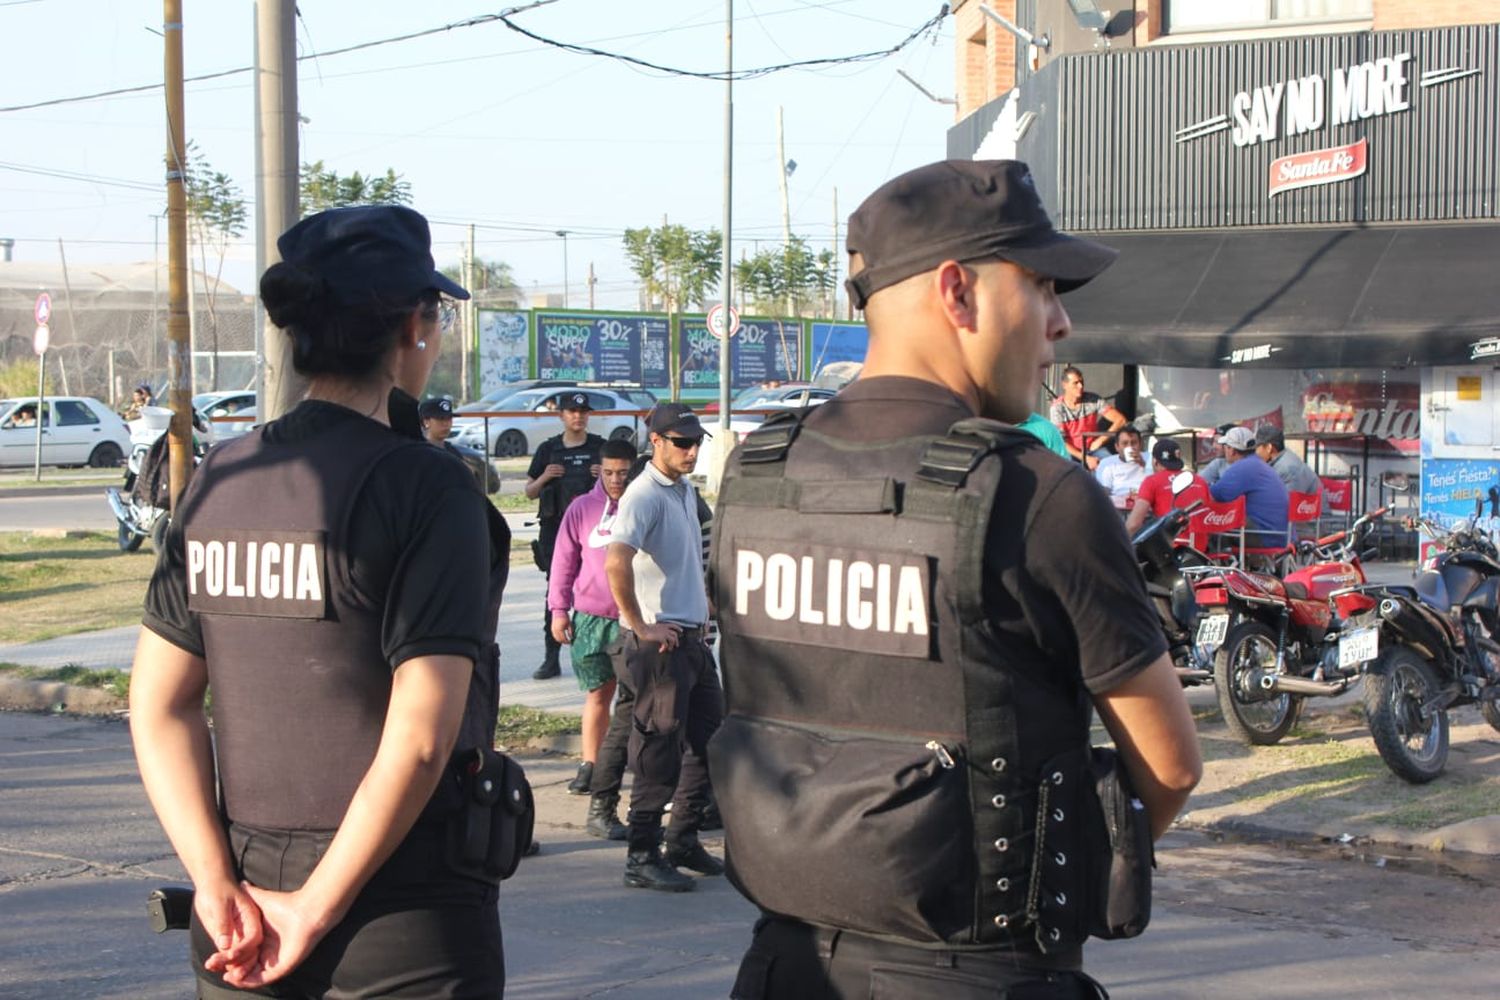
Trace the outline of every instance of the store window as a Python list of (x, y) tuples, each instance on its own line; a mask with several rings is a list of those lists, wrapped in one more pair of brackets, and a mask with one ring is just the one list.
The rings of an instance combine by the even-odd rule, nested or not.
[(1373, 0), (1165, 0), (1165, 29), (1171, 33), (1274, 26), (1287, 23), (1368, 18), (1373, 16)]

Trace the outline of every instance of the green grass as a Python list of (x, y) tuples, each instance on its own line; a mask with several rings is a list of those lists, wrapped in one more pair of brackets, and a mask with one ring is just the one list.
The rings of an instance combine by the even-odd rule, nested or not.
[(129, 672), (113, 669), (95, 670), (72, 664), (54, 668), (28, 667), (10, 663), (0, 663), (0, 674), (24, 680), (53, 681), (84, 687), (104, 689), (122, 699), (127, 698), (130, 678)]
[(523, 706), (501, 706), (496, 732), (496, 743), (505, 746), (517, 746), (536, 738), (559, 735), (574, 734), (581, 732), (581, 716), (563, 713), (554, 713)]
[(45, 538), (22, 532), (0, 533), (0, 603), (6, 607), (0, 618), (0, 644), (31, 642), (70, 634), (137, 623), (141, 619), (144, 596), (155, 561), (149, 545), (134, 553), (120, 553), (114, 536), (94, 532), (77, 537)]

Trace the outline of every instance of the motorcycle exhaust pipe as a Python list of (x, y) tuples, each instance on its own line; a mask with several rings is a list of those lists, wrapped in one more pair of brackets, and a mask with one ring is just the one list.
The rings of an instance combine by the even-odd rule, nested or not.
[(1295, 676), (1267, 674), (1261, 677), (1260, 685), (1266, 692), (1291, 694), (1306, 696), (1335, 696), (1343, 693), (1352, 685), (1354, 678), (1345, 678), (1338, 681), (1318, 681)]
[(1186, 668), (1177, 668), (1177, 676), (1180, 681), (1186, 683), (1199, 683), (1211, 681), (1213, 677), (1212, 672), (1208, 670)]

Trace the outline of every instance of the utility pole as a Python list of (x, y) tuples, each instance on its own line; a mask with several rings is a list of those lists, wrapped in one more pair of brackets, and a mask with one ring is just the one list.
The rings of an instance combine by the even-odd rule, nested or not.
[(166, 169), (168, 232), (168, 287), (169, 399), (173, 414), (169, 428), (169, 484), (170, 506), (173, 511), (191, 473), (191, 398), (192, 360), (189, 343), (186, 178), (186, 149), (184, 109), (182, 0), (164, 0), (165, 86), (167, 125)]
[[(62, 238), (58, 238), (62, 274), (64, 285), (65, 300), (67, 304), (70, 330), (73, 343), (78, 344), (84, 343), (78, 330), (64, 246)], [(62, 386), (62, 395), (67, 396), (72, 394), (69, 387), (65, 368), (61, 362), (61, 352), (58, 352), (59, 370)], [(86, 371), (81, 364), (81, 370)]]
[(597, 281), (594, 269), (594, 262), (589, 262), (587, 285), (588, 283), (588, 307), (591, 311), (595, 309), (595, 288)]
[[(791, 245), (791, 237), (789, 207), (789, 181), (790, 171), (785, 152), (784, 139), (783, 109), (778, 105), (777, 116), (777, 146), (779, 169), (779, 182), (782, 216), (783, 240), (783, 268), (788, 268)], [(796, 307), (795, 291), (788, 272), (786, 311), (788, 315), (795, 315)]]
[[(258, 0), (256, 7), (256, 75), (257, 186), (256, 191), (258, 281), (265, 269), (280, 259), (275, 240), (297, 220), (299, 168), (294, 0)], [(264, 319), (259, 335), (262, 362), (257, 378), (258, 418), (263, 422), (278, 418), (295, 405), (305, 392), (305, 381), (292, 369), (290, 344), (284, 334)]]
[(837, 188), (833, 187), (832, 267), (833, 273), (830, 288), (830, 301), (828, 315), (831, 321), (837, 318), (838, 291), (839, 285), (839, 226), (838, 195)]
[(471, 400), (471, 352), (477, 341), (477, 305), (475, 283), (476, 268), (475, 249), (475, 224), (468, 224), (468, 238), (464, 254), (463, 285), (470, 293), (470, 297), (464, 304), (464, 322), (460, 338), (461, 368), (460, 396), (463, 401)]
[(717, 438), (717, 460), (714, 464), (714, 487), (715, 491), (733, 441), (730, 425), (731, 381), (732, 376), (730, 322), (729, 312), (732, 302), (732, 256), (733, 130), (733, 0), (725, 0), (725, 42), (726, 64), (724, 118), (723, 229), (721, 259), (721, 301), (725, 316), (720, 348), (719, 406), (720, 428)]

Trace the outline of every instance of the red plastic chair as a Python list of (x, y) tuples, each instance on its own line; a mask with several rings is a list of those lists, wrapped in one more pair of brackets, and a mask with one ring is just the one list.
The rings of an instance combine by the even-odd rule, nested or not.
[(1298, 535), (1296, 525), (1300, 523), (1317, 522), (1322, 514), (1322, 492), (1308, 493), (1289, 491), (1288, 526), (1287, 540), (1289, 545), (1295, 545)]
[[(1319, 477), (1322, 485), (1322, 496), (1326, 498), (1323, 503), (1329, 511), (1344, 513), (1350, 512), (1352, 508), (1353, 490), (1353, 480), (1346, 477)], [(1292, 494), (1295, 496), (1307, 494)]]
[(1238, 558), (1231, 552), (1222, 551), (1210, 555), (1219, 561), (1230, 562), (1244, 568), (1250, 557), (1264, 558), (1273, 564), (1273, 571), (1279, 568), (1279, 564), (1292, 550), (1290, 546), (1261, 547), (1246, 546), (1248, 520), (1245, 510), (1245, 497), (1241, 496), (1233, 501), (1221, 503), (1210, 500), (1200, 512), (1203, 516), (1205, 526), (1211, 534), (1238, 533)]

